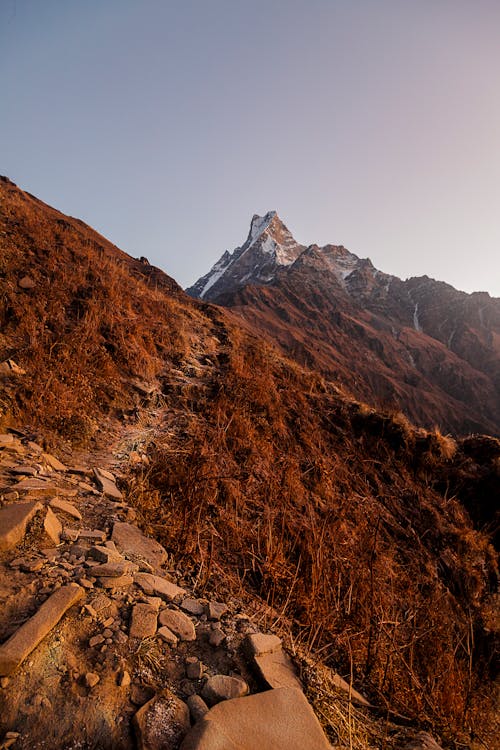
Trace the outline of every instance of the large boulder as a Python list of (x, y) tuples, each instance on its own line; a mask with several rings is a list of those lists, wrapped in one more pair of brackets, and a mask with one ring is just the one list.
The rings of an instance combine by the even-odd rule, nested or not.
[(280, 688), (249, 696), (221, 702), (212, 708), (194, 727), (186, 736), (181, 746), (181, 750), (275, 750), (282, 748), (288, 750), (330, 750), (330, 746), (316, 717), (302, 691), (294, 688)]

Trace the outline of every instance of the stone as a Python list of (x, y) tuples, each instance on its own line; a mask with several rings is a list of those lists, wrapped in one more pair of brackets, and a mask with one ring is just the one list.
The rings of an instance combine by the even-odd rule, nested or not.
[(128, 671), (124, 670), (119, 673), (117, 682), (119, 687), (128, 687), (131, 683), (131, 677)]
[(125, 522), (115, 522), (113, 528), (112, 539), (116, 544), (119, 550), (127, 556), (133, 555), (142, 558), (151, 563), (154, 567), (159, 567), (168, 561), (168, 555), (165, 549), (156, 541), (145, 536), (137, 527)]
[(104, 643), (105, 638), (101, 633), (97, 635), (90, 638), (88, 644), (90, 648), (94, 648)]
[(79, 510), (70, 502), (58, 497), (51, 499), (49, 504), (52, 509), (58, 510), (65, 513), (70, 516), (80, 521), (82, 520), (82, 516)]
[(41, 457), (42, 459), (48, 466), (56, 471), (65, 472), (67, 471), (67, 467), (60, 461), (52, 455), (47, 453), (43, 453)]
[(61, 539), (65, 541), (71, 542), (73, 543), (77, 541), (79, 537), (79, 530), (68, 527), (63, 527), (61, 535)]
[(248, 654), (252, 656), (259, 656), (265, 654), (273, 653), (282, 649), (282, 641), (278, 636), (259, 633), (247, 635), (244, 642), (244, 647)]
[(60, 544), (61, 541), (62, 525), (58, 517), (54, 513), (50, 507), (48, 507), (46, 513), (44, 521), (44, 528), (45, 532), (51, 541), (56, 545)]
[(280, 748), (291, 750), (330, 750), (330, 745), (325, 736), (320, 724), (302, 691), (290, 688), (282, 688), (249, 696), (220, 702), (200, 719), (186, 736), (179, 750), (276, 750)]
[(145, 603), (138, 603), (133, 607), (129, 632), (130, 638), (137, 638), (141, 639), (151, 637), (155, 635), (157, 630), (158, 611), (156, 607)]
[(22, 479), (12, 486), (14, 490), (23, 492), (27, 491), (38, 496), (52, 496), (57, 494), (58, 490), (56, 487), (40, 477), (28, 477), (30, 478)]
[(190, 618), (182, 612), (175, 610), (165, 609), (160, 612), (159, 617), (160, 624), (168, 628), (182, 641), (191, 641), (196, 640), (196, 633), (194, 625)]
[(0, 551), (4, 551), (10, 549), (18, 544), (25, 536), (27, 524), (42, 507), (39, 502), (17, 502), (0, 508)]
[(31, 452), (37, 454), (41, 454), (43, 453), (43, 449), (40, 445), (33, 441), (27, 441), (27, 446)]
[(202, 697), (210, 707), (222, 701), (243, 697), (248, 694), (249, 690), (247, 683), (242, 678), (238, 677), (223, 675), (215, 675), (207, 680), (201, 692)]
[(87, 672), (85, 676), (84, 680), (86, 687), (90, 688), (90, 689), (94, 687), (99, 683), (100, 679), (100, 678), (98, 674), (91, 672)]
[(133, 584), (134, 580), (132, 576), (127, 574), (122, 575), (114, 577), (99, 577), (98, 580), (100, 585), (105, 588), (111, 589), (127, 587), (131, 586)]
[(96, 545), (88, 550), (88, 556), (93, 559), (102, 563), (106, 563), (123, 562), (125, 558), (115, 549), (104, 546)]
[(190, 711), (191, 719), (194, 724), (201, 720), (204, 716), (208, 713), (209, 709), (207, 705), (203, 699), (199, 695), (195, 694), (188, 697), (186, 702)]
[(8, 433), (1, 433), (0, 436), (0, 449), (7, 445), (8, 445), (12, 444), (15, 440), (14, 436), (12, 434)]
[(29, 276), (27, 275), (22, 277), (22, 278), (18, 280), (18, 285), (21, 289), (28, 290), (34, 289), (36, 286), (36, 282)]
[(20, 567), (23, 572), (33, 573), (38, 572), (43, 568), (47, 561), (40, 559), (34, 559), (36, 560), (26, 561), (21, 563)]
[(226, 634), (222, 630), (221, 628), (217, 627), (210, 631), (209, 638), (209, 642), (211, 646), (217, 648), (223, 643), (226, 638)]
[(94, 468), (94, 474), (100, 491), (105, 495), (113, 499), (120, 500), (124, 497), (116, 485), (115, 479), (111, 473), (99, 468)]
[(141, 708), (133, 717), (133, 722), (139, 750), (178, 750), (180, 743), (190, 728), (189, 710), (186, 704), (165, 688)]
[(266, 684), (271, 688), (296, 688), (301, 689), (302, 685), (296, 675), (292, 660), (283, 650), (270, 653), (254, 656), (254, 662), (260, 675)]
[(119, 577), (129, 573), (131, 569), (131, 564), (127, 560), (122, 562), (116, 562), (104, 563), (93, 565), (90, 569), (92, 576)]
[(92, 542), (104, 542), (106, 539), (106, 533), (101, 530), (81, 529), (79, 532), (78, 540)]
[(163, 641), (169, 645), (173, 646), (174, 648), (177, 647), (178, 639), (176, 635), (166, 626), (163, 626), (158, 629), (157, 634)]
[(187, 597), (183, 600), (180, 605), (183, 610), (191, 615), (200, 616), (204, 614), (205, 610), (203, 603), (196, 599)]
[(72, 583), (58, 589), (43, 603), (35, 614), (26, 622), (4, 643), (0, 647), (0, 676), (8, 676), (18, 667), (60, 620), (69, 608), (78, 602), (84, 596), (84, 590), (76, 584)]
[(184, 596), (187, 592), (182, 588), (160, 576), (141, 572), (134, 575), (134, 582), (141, 587), (146, 594), (160, 596), (168, 601), (172, 601), (177, 597)]
[(208, 616), (209, 620), (216, 621), (220, 620), (223, 615), (228, 611), (228, 606), (224, 603), (214, 601), (210, 601), (208, 607)]
[(15, 475), (34, 476), (38, 474), (39, 469), (34, 466), (26, 464), (18, 464), (10, 469), (10, 473)]
[(185, 663), (186, 675), (188, 679), (196, 680), (200, 680), (202, 676), (203, 672), (203, 665), (197, 657), (186, 657)]

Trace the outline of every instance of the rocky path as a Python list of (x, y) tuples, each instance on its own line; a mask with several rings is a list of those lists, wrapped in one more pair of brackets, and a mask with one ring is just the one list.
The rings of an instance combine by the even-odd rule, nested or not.
[[(162, 545), (144, 535), (135, 523), (136, 511), (128, 505), (116, 474), (123, 462), (148, 462), (141, 446), (155, 426), (153, 420), (148, 428), (125, 427), (108, 453), (66, 455), (64, 463), (21, 433), (0, 434), (0, 749), (99, 748), (155, 750), (273, 750), (278, 748), (314, 750), (331, 747), (302, 690), (297, 668), (275, 634), (261, 633), (234, 598), (224, 602), (197, 596)], [(334, 685), (349, 692), (349, 698), (366, 707), (368, 702), (336, 675)]]
[[(114, 475), (104, 465), (96, 466), (91, 456), (77, 456), (77, 465), (64, 464), (27, 438), (9, 433), (0, 437), (0, 585), (2, 604), (0, 616), (0, 747), (33, 748), (79, 747), (214, 748), (214, 736), (224, 738), (223, 748), (330, 747), (313, 712), (304, 697), (291, 660), (276, 636), (261, 634), (235, 602), (223, 602), (195, 597), (162, 546), (144, 535), (135, 524), (135, 511), (125, 502)], [(114, 453), (133, 443), (134, 435), (125, 434)], [(136, 450), (131, 460), (144, 460)]]

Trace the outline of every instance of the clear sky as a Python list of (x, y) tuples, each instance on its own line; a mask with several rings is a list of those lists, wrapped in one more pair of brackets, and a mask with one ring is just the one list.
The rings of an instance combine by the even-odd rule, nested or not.
[(221, 254), (246, 240), (251, 215), (275, 209), (300, 243), (341, 244), (386, 272), (405, 277), (426, 274), (468, 291), (485, 290), (500, 298), (500, 0), (0, 0), (0, 173), (66, 213), (82, 218), (128, 253), (146, 256), (185, 286), (204, 274)]

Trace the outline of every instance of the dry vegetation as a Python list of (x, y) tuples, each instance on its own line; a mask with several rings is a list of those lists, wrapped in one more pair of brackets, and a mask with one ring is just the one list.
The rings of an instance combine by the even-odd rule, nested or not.
[(492, 712), (491, 682), (495, 656), (491, 617), (497, 574), (495, 554), (487, 536), (473, 529), (460, 501), (432, 488), (433, 480), (451, 462), (451, 441), (437, 434), (414, 429), (399, 417), (361, 408), (339, 396), (334, 389), (280, 361), (256, 342), (234, 343), (223, 369), (194, 401), (192, 413), (181, 418), (173, 411), (165, 416), (165, 439), (158, 438), (148, 476), (137, 481), (155, 490), (136, 497), (143, 514), (163, 543), (187, 564), (195, 559), (200, 588), (213, 577), (240, 595), (258, 595), (278, 613), (274, 625), (289, 624), (296, 643), (349, 674), (351, 658), (356, 680), (363, 682), (375, 704), (419, 721), (440, 731), (448, 740), (486, 734), (485, 717)]
[[(498, 571), (491, 539), (497, 521), (486, 500), (499, 496), (500, 442), (490, 437), (456, 441), (439, 433), (415, 429), (399, 414), (381, 412), (349, 399), (333, 385), (291, 363), (238, 327), (228, 313), (187, 299), (171, 280), (148, 272), (78, 221), (66, 218), (8, 184), (0, 184), (3, 193), (0, 268), (0, 359), (14, 358), (28, 375), (0, 382), (2, 421), (23, 421), (76, 444), (88, 442), (116, 418), (140, 417), (144, 380), (155, 385), (163, 417), (149, 448), (150, 466), (130, 474), (130, 493), (146, 524), (185, 568), (191, 567), (200, 591), (212, 585), (269, 605), (276, 614), (273, 625), (285, 629), (301, 649), (355, 679), (376, 706), (437, 730), (447, 743), (493, 747), (497, 624), (495, 620)], [(36, 282), (32, 290), (20, 290), (18, 280), (27, 274)]]

